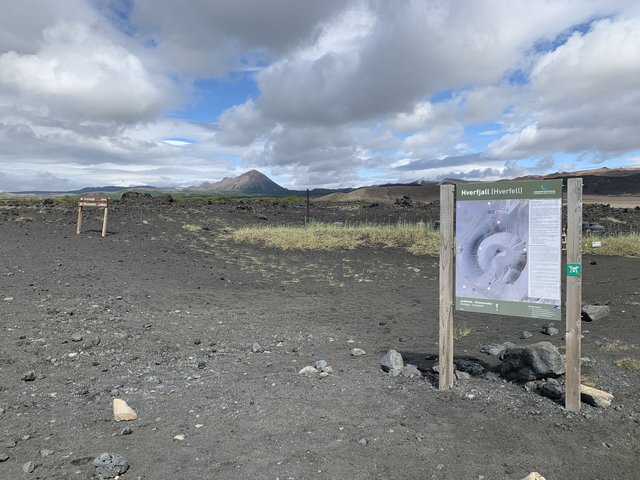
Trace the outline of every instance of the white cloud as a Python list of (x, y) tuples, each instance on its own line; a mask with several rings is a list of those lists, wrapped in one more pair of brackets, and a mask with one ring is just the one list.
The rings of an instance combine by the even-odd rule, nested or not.
[[(371, 183), (371, 177), (408, 180), (461, 173), (479, 178), (547, 168), (555, 151), (577, 154), (575, 162), (598, 161), (639, 151), (640, 110), (640, 9), (626, 0), (583, 0), (484, 2), (472, 0), (409, 0), (400, 3), (377, 0), (337, 0), (329, 2), (301, 2), (297, 0), (233, 1), (111, 0), (9, 1), (0, 17), (0, 170), (13, 182), (35, 185), (51, 174), (51, 184), (76, 183), (158, 183), (193, 184), (258, 167), (298, 187)], [(258, 92), (243, 96), (244, 101), (224, 111), (197, 112), (215, 122), (209, 125), (176, 119), (189, 116), (189, 109), (228, 103), (228, 99), (212, 99), (197, 80), (217, 80), (236, 70), (253, 70)], [(586, 33), (571, 33), (577, 24), (592, 22)]]
[(25, 107), (36, 109), (54, 117), (81, 120), (129, 122), (153, 117), (161, 111), (167, 95), (159, 78), (154, 78), (145, 68), (139, 58), (83, 24), (70, 24), (62, 22), (44, 29), (41, 49), (33, 54), (22, 54), (12, 51), (0, 55), (0, 86), (18, 93)]
[(533, 66), (529, 99), (519, 105), (520, 117), (524, 119), (524, 125), (490, 144), (488, 150), (489, 154), (501, 158), (525, 158), (559, 151), (568, 153), (597, 152), (604, 154), (622, 154), (640, 148), (640, 138), (637, 134), (640, 115), (640, 17), (628, 18), (624, 16), (596, 21), (586, 33), (574, 33), (566, 42), (550, 52), (541, 55)]

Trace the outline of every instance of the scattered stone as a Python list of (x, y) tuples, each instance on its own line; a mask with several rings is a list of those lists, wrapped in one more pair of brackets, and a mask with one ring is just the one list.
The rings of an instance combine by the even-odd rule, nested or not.
[(328, 364), (325, 360), (317, 360), (316, 362), (315, 360), (315, 365), (314, 365), (317, 370), (321, 370), (325, 368)]
[(184, 441), (185, 437), (185, 435), (183, 434), (179, 434), (173, 437), (173, 439), (177, 441)]
[(420, 268), (414, 267), (408, 267), (409, 269), (410, 270), (415, 273), (419, 273), (420, 272)]
[(525, 330), (521, 332), (519, 338), (522, 339), (527, 339), (532, 337), (533, 336), (532, 333), (526, 330)]
[(384, 372), (392, 374), (393, 376), (397, 376), (401, 373), (404, 366), (404, 362), (402, 357), (400, 353), (395, 350), (391, 349), (380, 359), (380, 366)]
[(355, 356), (353, 357), (365, 355), (366, 353), (363, 349), (357, 348), (352, 348), (350, 352), (351, 356)]
[(563, 356), (554, 345), (549, 342), (538, 342), (536, 343), (522, 347), (514, 347), (507, 349), (503, 356), (503, 362), (501, 366), (501, 373), (505, 378), (518, 381), (525, 381), (536, 380), (551, 377), (555, 377), (565, 373), (565, 360)]
[(544, 478), (540, 473), (536, 472), (531, 472), (531, 473), (522, 479), (523, 480), (545, 480), (545, 476)]
[(113, 412), (115, 421), (119, 422), (122, 421), (129, 421), (138, 419), (137, 414), (125, 401), (121, 399), (115, 398), (113, 401)]
[(408, 364), (402, 368), (401, 374), (402, 376), (407, 378), (422, 377), (422, 373), (417, 367), (417, 366), (410, 364)]
[(493, 381), (498, 381), (500, 380), (500, 376), (496, 373), (491, 371), (487, 371), (483, 376), (486, 380)]
[(255, 342), (252, 346), (251, 349), (253, 353), (263, 353), (264, 351), (262, 347), (259, 343)]
[(133, 430), (131, 426), (129, 425), (127, 425), (121, 430), (120, 435), (129, 435), (133, 433)]
[(28, 461), (22, 465), (22, 471), (25, 473), (32, 473), (35, 469), (36, 466), (34, 462), (32, 461)]
[(318, 371), (315, 367), (311, 366), (306, 366), (299, 370), (298, 374), (301, 375), (305, 375), (317, 373)]
[(610, 314), (610, 307), (607, 305), (591, 305), (587, 304), (582, 306), (581, 316), (582, 320), (588, 322), (592, 321), (599, 320), (606, 317)]
[(552, 400), (559, 400), (563, 398), (564, 392), (561, 386), (557, 382), (553, 382), (547, 381), (538, 386), (537, 390), (540, 395), (551, 399)]
[(328, 376), (329, 374), (329, 372), (325, 371), (323, 371), (318, 375), (322, 378), (324, 378)]
[(322, 372), (329, 373), (333, 373), (333, 367), (329, 365), (323, 368), (322, 367)]
[(495, 343), (486, 345), (482, 347), (480, 351), (484, 353), (488, 354), (492, 356), (501, 356), (505, 352), (507, 348), (511, 348), (515, 346), (512, 342), (504, 342), (502, 343)]
[(530, 381), (525, 383), (524, 388), (528, 393), (531, 393), (537, 391), (538, 387), (538, 383), (535, 381)]
[(0, 453), (0, 463), (5, 461), (9, 459), (10, 458), (7, 454), (3, 453)]
[(196, 338), (196, 339), (193, 340), (194, 345), (199, 345), (201, 344), (201, 340)]
[(593, 367), (594, 363), (595, 365), (595, 360), (589, 357), (581, 357), (580, 362), (582, 366), (589, 367)]
[(471, 376), (469, 373), (457, 370), (456, 369), (455, 374), (457, 380), (467, 380), (471, 378)]
[(367, 445), (368, 442), (367, 439), (363, 438), (360, 438), (358, 441), (359, 444), (363, 445)]
[(477, 377), (483, 375), (485, 371), (485, 367), (481, 364), (475, 361), (464, 359), (455, 359), (454, 364), (456, 369), (462, 372), (465, 372), (469, 374), (474, 377)]
[(41, 449), (40, 452), (41, 457), (45, 458), (46, 457), (53, 455), (55, 452), (55, 450), (49, 449)]
[(36, 379), (36, 375), (34, 371), (28, 371), (21, 377), (22, 381), (28, 382), (33, 381)]
[(199, 360), (197, 363), (197, 368), (200, 369), (204, 369), (206, 367), (207, 363), (205, 360)]
[(601, 408), (605, 408), (610, 407), (613, 400), (614, 396), (610, 393), (591, 387), (584, 385), (580, 386), (581, 399), (583, 402), (593, 406)]
[(83, 335), (80, 333), (74, 333), (73, 335), (72, 333), (71, 340), (74, 342), (79, 342), (83, 340)]
[(553, 336), (558, 335), (559, 331), (553, 324), (549, 324), (549, 325), (543, 327), (541, 331), (542, 333), (546, 335)]
[(125, 473), (129, 468), (130, 465), (126, 459), (120, 455), (115, 453), (103, 453), (94, 459), (93, 463), (96, 476), (103, 478), (114, 478)]

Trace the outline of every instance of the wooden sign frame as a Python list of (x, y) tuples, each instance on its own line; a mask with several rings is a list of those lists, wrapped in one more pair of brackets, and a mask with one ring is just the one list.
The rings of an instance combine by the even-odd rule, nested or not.
[[(565, 407), (572, 412), (579, 412), (581, 397), (580, 389), (581, 379), (580, 357), (581, 353), (581, 319), (582, 285), (581, 271), (582, 255), (582, 198), (583, 182), (582, 178), (570, 178), (567, 182), (567, 265), (574, 268), (567, 274), (565, 308), (566, 331), (565, 335), (566, 347)], [(455, 245), (454, 226), (455, 204), (455, 185), (440, 185), (440, 258), (439, 283), (439, 390), (448, 390), (452, 388), (454, 379), (453, 347), (454, 275), (454, 251)]]
[(110, 200), (107, 198), (85, 197), (81, 197), (78, 201), (78, 208), (77, 225), (76, 234), (80, 234), (81, 230), (82, 223), (83, 207), (97, 207), (104, 208), (104, 212), (102, 228), (102, 232), (101, 236), (104, 237), (106, 236), (106, 232), (108, 219), (108, 215), (110, 204)]

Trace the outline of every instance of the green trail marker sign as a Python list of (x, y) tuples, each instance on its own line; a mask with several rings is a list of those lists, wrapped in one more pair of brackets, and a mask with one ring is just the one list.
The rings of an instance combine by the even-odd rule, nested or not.
[(581, 276), (581, 264), (567, 264), (566, 273), (567, 276), (574, 276), (578, 277)]
[(561, 319), (561, 282), (562, 180), (541, 180), (536, 181), (460, 184), (456, 185), (455, 202), (456, 217), (455, 228), (456, 243), (455, 272), (455, 304), (456, 310), (557, 320)]

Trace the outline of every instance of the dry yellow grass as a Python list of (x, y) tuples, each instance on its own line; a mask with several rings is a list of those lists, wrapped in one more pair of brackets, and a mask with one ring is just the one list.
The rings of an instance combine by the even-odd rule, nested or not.
[(640, 371), (640, 360), (634, 358), (628, 357), (618, 359), (614, 361), (615, 365), (626, 370), (634, 372)]
[(264, 245), (271, 248), (277, 248), (283, 250), (321, 250), (352, 249), (369, 246), (388, 248), (403, 248), (417, 255), (437, 255), (439, 251), (439, 235), (438, 231), (419, 225), (402, 224), (394, 226), (376, 225), (353, 225), (339, 226), (331, 224), (313, 223), (306, 227), (293, 227), (289, 226), (269, 227), (262, 226), (241, 228), (233, 232), (233, 237), (236, 241)]
[(182, 227), (185, 230), (192, 233), (197, 233), (202, 231), (202, 226), (193, 224), (183, 224)]
[(607, 352), (625, 351), (629, 349), (629, 345), (625, 344), (620, 339), (613, 340), (607, 341), (598, 345), (601, 350)]
[[(589, 254), (620, 256), (640, 256), (640, 234), (626, 234), (628, 235), (606, 236), (585, 236), (583, 240), (583, 252)], [(593, 247), (593, 242), (601, 242), (602, 247)]]

